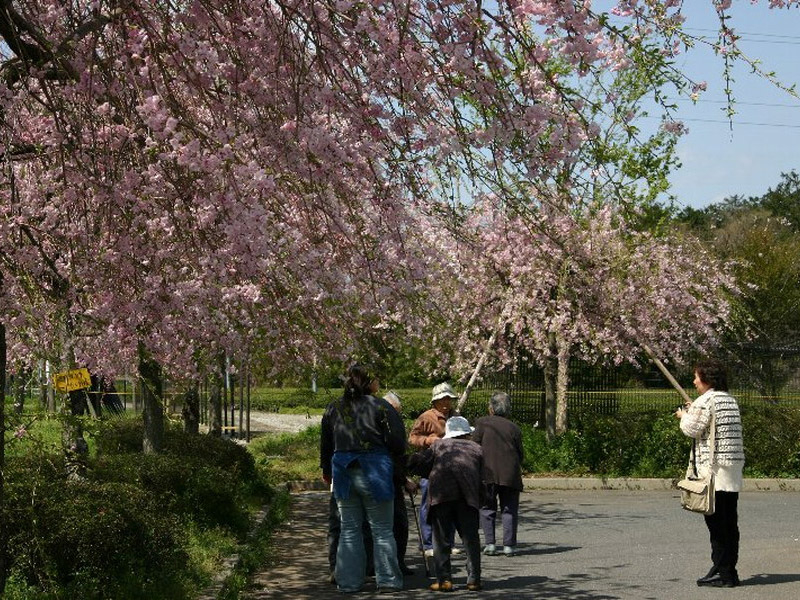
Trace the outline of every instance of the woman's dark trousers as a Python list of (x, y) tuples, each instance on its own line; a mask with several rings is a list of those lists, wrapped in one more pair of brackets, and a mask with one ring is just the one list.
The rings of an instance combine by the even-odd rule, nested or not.
[(713, 564), (723, 580), (738, 583), (738, 575), (736, 569), (738, 560), (740, 535), (738, 527), (738, 492), (731, 492), (717, 491), (715, 495), (715, 511), (713, 515), (705, 516), (705, 521), (709, 531), (712, 550), (711, 556)]

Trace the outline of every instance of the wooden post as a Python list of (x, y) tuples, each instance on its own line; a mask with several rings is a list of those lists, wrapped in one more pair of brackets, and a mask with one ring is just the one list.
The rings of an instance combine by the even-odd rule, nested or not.
[(246, 400), (247, 404), (246, 433), (246, 441), (250, 443), (251, 437), (251, 423), (250, 418), (251, 414), (251, 387), (250, 366), (248, 360), (247, 371), (247, 389)]
[(239, 388), (238, 417), (238, 428), (237, 437), (242, 440), (245, 437), (243, 428), (244, 410), (244, 386), (243, 381), (240, 377)]
[(642, 347), (651, 359), (670, 383), (683, 399), (685, 403), (691, 403), (692, 400), (658, 357), (656, 357), (654, 353), (647, 344), (643, 343)]

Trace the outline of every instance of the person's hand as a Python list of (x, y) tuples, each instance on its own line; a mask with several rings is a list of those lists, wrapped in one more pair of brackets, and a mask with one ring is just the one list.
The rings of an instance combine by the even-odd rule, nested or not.
[(676, 418), (681, 419), (683, 415), (687, 412), (689, 405), (690, 404), (685, 404), (683, 405), (678, 407), (674, 414), (675, 414)]
[(408, 494), (415, 495), (419, 487), (418, 483), (413, 480), (406, 478), (404, 485), (404, 489)]
[(322, 476), (322, 480), (327, 484), (330, 485), (332, 481), (332, 479), (330, 475), (323, 474)]

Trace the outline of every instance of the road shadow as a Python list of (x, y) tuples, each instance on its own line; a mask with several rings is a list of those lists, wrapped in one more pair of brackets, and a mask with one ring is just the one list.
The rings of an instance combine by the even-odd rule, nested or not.
[(620, 597), (603, 592), (595, 592), (577, 588), (576, 584), (586, 577), (576, 576), (572, 579), (553, 579), (543, 576), (511, 576), (502, 579), (486, 583), (484, 595), (490, 597), (522, 599), (558, 598), (564, 600), (616, 600)]
[[(519, 515), (520, 524), (524, 523), (526, 528), (532, 530), (539, 530), (566, 525), (571, 525), (576, 522), (593, 520), (602, 521), (607, 520), (622, 521), (638, 521), (650, 519), (652, 517), (647, 515), (610, 515), (606, 512), (589, 512), (588, 510), (579, 512), (565, 508), (562, 504), (554, 503), (535, 503), (525, 506), (525, 511)], [(591, 503), (583, 503), (580, 507), (592, 507)]]
[(756, 586), (773, 585), (791, 583), (800, 582), (800, 574), (757, 574), (741, 581), (741, 586)]

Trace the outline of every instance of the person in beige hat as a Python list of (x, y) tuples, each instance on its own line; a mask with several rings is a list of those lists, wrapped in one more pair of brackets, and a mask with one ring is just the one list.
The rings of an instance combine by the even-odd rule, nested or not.
[[(415, 421), (409, 434), (408, 440), (410, 445), (420, 450), (428, 448), (435, 442), (445, 436), (445, 424), (452, 411), (452, 403), (459, 398), (449, 383), (443, 382), (435, 385), (432, 391), (431, 408), (421, 414)], [(433, 550), (432, 529), (428, 522), (428, 478), (421, 478), (419, 483), (421, 495), (419, 512), (420, 516), (421, 542), (426, 556), (433, 556)], [(450, 537), (452, 546), (455, 532)]]

